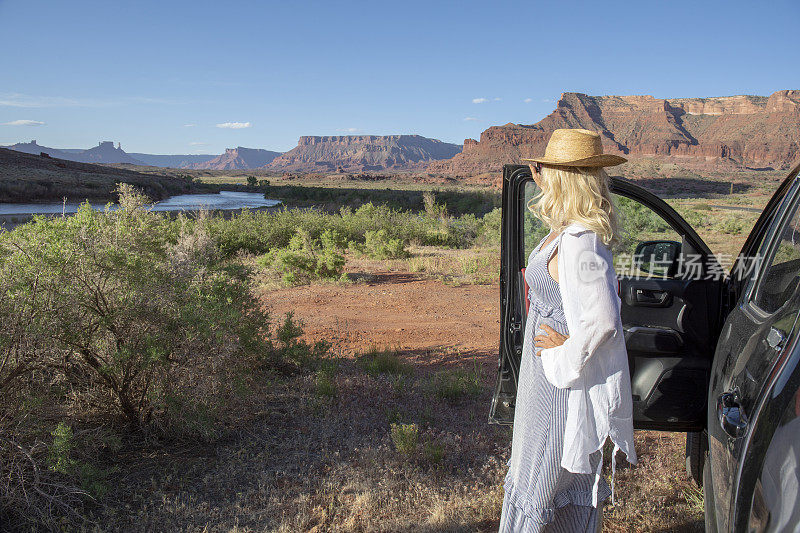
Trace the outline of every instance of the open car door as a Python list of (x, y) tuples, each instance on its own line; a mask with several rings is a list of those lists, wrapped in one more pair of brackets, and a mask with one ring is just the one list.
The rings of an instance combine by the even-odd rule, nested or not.
[[(646, 190), (619, 178), (611, 178), (611, 190), (620, 209), (622, 243), (613, 249), (622, 304), (621, 311), (631, 374), (634, 424), (635, 428), (677, 431), (699, 431), (705, 426), (709, 375), (722, 315), (723, 270), (707, 246), (687, 222), (665, 202)], [(524, 271), (530, 251), (548, 232), (525, 206), (538, 190), (526, 165), (505, 165), (503, 178), (500, 289), (501, 328), (498, 378), (490, 409), (489, 423), (512, 424), (527, 310)]]

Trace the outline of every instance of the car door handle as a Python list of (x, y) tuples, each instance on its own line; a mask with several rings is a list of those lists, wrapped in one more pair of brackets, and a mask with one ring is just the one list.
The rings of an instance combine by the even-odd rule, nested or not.
[(667, 290), (652, 290), (650, 289), (634, 288), (634, 302), (641, 305), (657, 307), (665, 307), (669, 304), (670, 294)]
[(730, 392), (726, 392), (720, 395), (717, 400), (717, 412), (719, 423), (726, 434), (733, 438), (737, 438), (745, 434), (748, 424), (747, 418), (740, 405), (738, 395), (734, 390)]

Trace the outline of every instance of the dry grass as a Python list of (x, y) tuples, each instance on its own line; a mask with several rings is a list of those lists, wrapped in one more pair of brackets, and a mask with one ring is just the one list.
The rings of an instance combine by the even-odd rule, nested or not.
[(452, 285), (473, 284), (491, 284), (496, 283), (499, 275), (500, 259), (498, 250), (482, 248), (470, 249), (443, 249), (434, 247), (416, 246), (411, 248), (412, 257), (406, 260), (406, 268), (411, 272), (420, 273)]
[[(394, 354), (413, 370), (411, 377), (385, 373), (368, 373), (353, 358), (340, 360), (333, 377), (336, 395), (319, 394), (314, 374), (278, 382), (252, 396), (255, 419), (242, 425), (232, 421), (232, 435), (214, 448), (170, 449), (134, 457), (120, 454), (123, 476), (96, 517), (101, 530), (264, 531), (496, 531), (503, 497), (502, 483), (510, 450), (511, 429), (486, 423), (496, 360), (491, 356), (465, 356), (455, 365), (433, 367), (404, 352)], [(606, 531), (701, 531), (702, 509), (697, 506), (696, 491), (683, 470), (683, 435), (639, 431), (635, 437), (641, 464), (617, 471), (618, 505), (605, 510)], [(475, 372), (474, 360), (479, 363), (480, 392), (442, 400), (430, 386), (431, 376), (444, 371)], [(392, 423), (417, 425), (416, 445), (400, 452), (392, 438)]]

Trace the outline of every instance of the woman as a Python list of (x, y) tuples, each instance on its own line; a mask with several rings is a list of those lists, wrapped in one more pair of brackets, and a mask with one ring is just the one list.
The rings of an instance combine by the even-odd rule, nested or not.
[[(620, 302), (610, 248), (618, 239), (617, 218), (603, 167), (626, 162), (622, 157), (603, 153), (600, 135), (583, 129), (557, 129), (551, 135), (543, 157), (530, 159), (533, 178), (541, 190), (533, 205), (527, 206), (552, 230), (530, 254), (525, 274), (530, 302), (525, 330), (516, 401), (511, 457), (504, 485), (505, 493), (499, 531), (600, 531), (603, 501), (613, 494), (616, 451), (621, 448), (630, 463), (637, 462), (633, 447), (632, 404), (628, 366), (620, 315)], [(601, 475), (603, 446), (609, 436), (614, 444), (611, 489)]]

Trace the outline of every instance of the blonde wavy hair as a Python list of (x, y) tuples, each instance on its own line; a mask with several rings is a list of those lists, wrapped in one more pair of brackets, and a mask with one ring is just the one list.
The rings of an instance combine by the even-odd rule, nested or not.
[(540, 174), (542, 183), (540, 192), (528, 201), (527, 207), (554, 231), (559, 231), (575, 221), (595, 232), (602, 242), (609, 248), (619, 241), (617, 211), (611, 197), (608, 176), (602, 167), (559, 167), (542, 165)]

